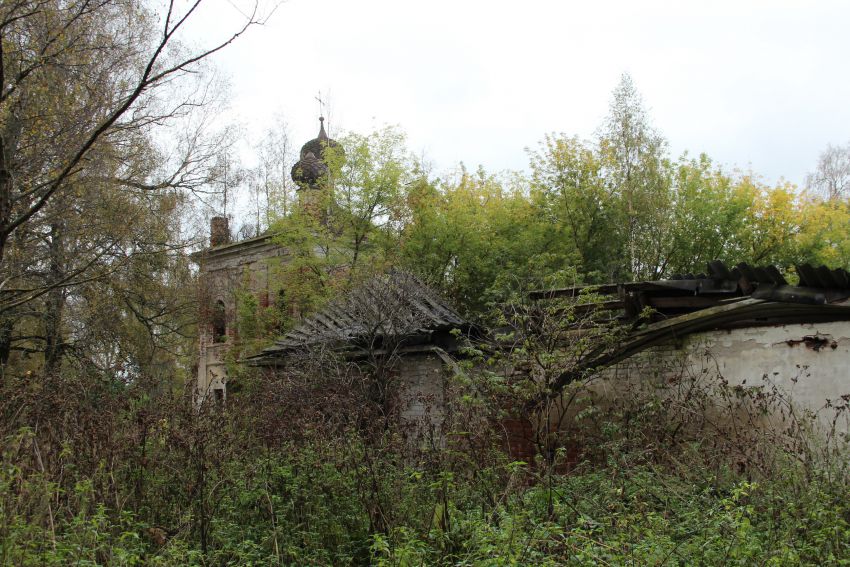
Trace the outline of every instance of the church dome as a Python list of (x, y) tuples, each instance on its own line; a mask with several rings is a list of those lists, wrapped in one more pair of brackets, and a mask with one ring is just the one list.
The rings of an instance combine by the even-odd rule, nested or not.
[(302, 150), (302, 158), (292, 167), (291, 174), (293, 180), (300, 185), (314, 186), (327, 172), (328, 168), (326, 164), (315, 156), (311, 151), (307, 151), (305, 155)]
[(338, 142), (328, 137), (324, 127), (324, 117), (320, 117), (320, 131), (318, 137), (307, 142), (301, 147), (300, 156), (302, 160), (307, 153), (311, 153), (316, 157), (320, 159), (324, 159), (325, 148), (329, 147), (342, 149)]
[(344, 156), (343, 148), (338, 142), (329, 138), (324, 128), (324, 117), (320, 117), (320, 129), (318, 137), (307, 142), (302, 147), (300, 153), (300, 159), (293, 167), (291, 171), (292, 179), (301, 187), (307, 186), (312, 188), (327, 173), (328, 167), (324, 160), (326, 147), (333, 148)]

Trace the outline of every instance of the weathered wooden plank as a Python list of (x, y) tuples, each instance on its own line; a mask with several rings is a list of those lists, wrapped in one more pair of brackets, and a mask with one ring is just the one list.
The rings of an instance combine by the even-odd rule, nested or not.
[(702, 309), (718, 305), (718, 299), (709, 297), (695, 296), (690, 295), (688, 296), (651, 296), (647, 298), (650, 306), (656, 309)]

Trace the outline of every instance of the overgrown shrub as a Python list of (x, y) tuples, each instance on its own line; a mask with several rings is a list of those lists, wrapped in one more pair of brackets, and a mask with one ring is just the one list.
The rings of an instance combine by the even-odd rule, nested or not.
[(241, 375), (241, 389), (223, 405), (197, 405), (187, 396), (106, 381), (92, 383), (66, 376), (5, 385), (0, 404), (3, 418), (0, 466), (0, 563), (10, 565), (304, 565), (549, 565), (648, 564), (781, 565), (850, 563), (850, 504), (846, 497), (846, 454), (837, 437), (809, 438), (809, 417), (795, 415), (782, 430), (758, 427), (766, 409), (781, 401), (781, 393), (731, 387), (720, 379), (685, 374), (601, 404), (583, 390), (581, 410), (570, 415), (564, 440), (583, 440), (569, 467), (557, 465), (567, 457), (561, 450), (528, 463), (510, 460), (497, 426), (505, 408), (490, 402), (511, 391), (495, 375), (462, 373), (452, 387), (443, 441), (411, 446), (395, 427), (386, 427), (364, 376), (341, 364), (317, 375), (309, 365), (302, 374)]

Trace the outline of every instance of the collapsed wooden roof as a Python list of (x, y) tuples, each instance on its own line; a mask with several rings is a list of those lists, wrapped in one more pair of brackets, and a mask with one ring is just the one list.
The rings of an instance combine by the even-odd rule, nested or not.
[(468, 330), (471, 325), (434, 291), (409, 272), (394, 270), (389, 273), (374, 277), (318, 312), (304, 319), (293, 329), (275, 341), (274, 345), (247, 359), (249, 363), (258, 365), (271, 364), (296, 350), (320, 346), (355, 352), (385, 346), (391, 341), (394, 346), (420, 344), (440, 332), (447, 332), (453, 329)]
[[(559, 297), (576, 297), (578, 310), (610, 310), (620, 312), (619, 319), (626, 323), (632, 322), (632, 330), (615, 346), (603, 345), (592, 351), (574, 368), (560, 376), (554, 385), (554, 393), (571, 381), (623, 360), (648, 348), (698, 332), (723, 329), (798, 323), (814, 323), (850, 320), (850, 274), (844, 270), (804, 264), (796, 266), (799, 283), (791, 286), (775, 266), (756, 267), (741, 263), (730, 269), (719, 260), (708, 264), (707, 274), (675, 276), (669, 280), (577, 287), (532, 292), (532, 298), (540, 300)], [(589, 291), (611, 298), (599, 303), (581, 303), (581, 295)], [(645, 308), (650, 308), (650, 318), (644, 318)]]

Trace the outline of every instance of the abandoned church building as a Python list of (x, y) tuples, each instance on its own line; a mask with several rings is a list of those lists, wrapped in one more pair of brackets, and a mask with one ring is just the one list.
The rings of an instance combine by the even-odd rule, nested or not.
[[(619, 341), (590, 350), (576, 366), (557, 378), (555, 388), (599, 375), (601, 390), (621, 388), (636, 379), (650, 379), (649, 365), (664, 361), (693, 374), (714, 372), (736, 386), (773, 386), (788, 394), (801, 408), (815, 412), (826, 406), (849, 403), (850, 385), (847, 368), (850, 361), (850, 276), (846, 271), (797, 265), (798, 284), (790, 285), (776, 267), (728, 266), (713, 261), (705, 274), (676, 276), (666, 280), (593, 286), (592, 291), (604, 300), (583, 304), (585, 288), (551, 289), (532, 293), (531, 299), (540, 302), (563, 297), (575, 298), (575, 310), (607, 313), (631, 329)], [(444, 400), (446, 381), (457, 368), (455, 361), (463, 357), (462, 338), (488, 334), (462, 317), (463, 307), (450, 305), (419, 279), (400, 270), (380, 275), (312, 314), (289, 313), (297, 322), (268, 347), (229, 364), (246, 364), (271, 369), (283, 367), (292, 353), (304, 348), (331, 349), (352, 359), (394, 355), (404, 402), (400, 417), (416, 420), (431, 412), (437, 415)], [(233, 243), (226, 218), (216, 217), (211, 220), (210, 247), (195, 256), (200, 266), (201, 298), (197, 391), (199, 398), (226, 398), (228, 352), (235, 338), (236, 295), (246, 289), (256, 297), (259, 306), (286, 309), (285, 293), (275, 282), (275, 267), (287, 262), (287, 252), (270, 233)], [(291, 175), (297, 184), (300, 206), (313, 209), (328, 169), (324, 159), (325, 148), (339, 146), (327, 136), (322, 122), (318, 137), (304, 144)]]
[[(198, 397), (225, 400), (227, 393), (227, 364), (239, 363), (274, 369), (284, 367), (292, 352), (309, 348), (332, 348), (353, 360), (367, 356), (393, 357), (395, 373), (401, 378), (404, 402), (399, 417), (408, 420), (428, 419), (437, 415), (442, 404), (445, 373), (452, 363), (458, 347), (457, 332), (464, 334), (472, 327), (435, 292), (408, 273), (395, 271), (376, 277), (318, 312), (302, 318), (294, 311), (287, 314), (299, 321), (270, 347), (238, 362), (227, 358), (237, 336), (236, 316), (238, 295), (247, 291), (255, 296), (259, 306), (286, 310), (286, 292), (275, 280), (275, 268), (288, 261), (287, 250), (275, 242), (273, 233), (232, 243), (227, 218), (215, 216), (211, 221), (210, 247), (195, 256), (200, 266), (200, 302), (199, 357), (196, 389)], [(316, 215), (327, 214), (318, 204), (328, 168), (323, 159), (326, 147), (341, 148), (327, 135), (321, 118), (319, 136), (304, 145), (290, 175), (297, 185), (299, 206)]]
[[(199, 355), (197, 379), (197, 394), (202, 399), (211, 395), (223, 400), (226, 395), (227, 374), (225, 360), (236, 334), (235, 323), (238, 293), (246, 291), (255, 295), (263, 308), (276, 301), (284, 309), (285, 290), (273, 284), (273, 269), (286, 261), (286, 250), (274, 242), (275, 235), (269, 232), (253, 238), (232, 242), (228, 217), (212, 217), (210, 229), (210, 247), (194, 256), (200, 267), (200, 301)], [(297, 183), (299, 207), (314, 208), (328, 170), (324, 157), (326, 147), (339, 148), (337, 142), (329, 138), (324, 127), (324, 118), (320, 118), (320, 130), (318, 136), (304, 144), (300, 152), (300, 159), (292, 168), (291, 177)]]

